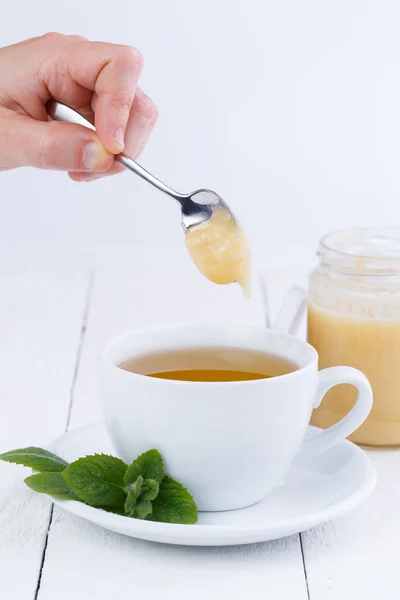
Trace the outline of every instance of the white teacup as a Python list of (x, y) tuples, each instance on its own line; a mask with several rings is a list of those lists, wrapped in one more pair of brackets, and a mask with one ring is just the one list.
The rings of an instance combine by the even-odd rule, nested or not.
[[(369, 413), (372, 405), (372, 391), (369, 382), (361, 372), (349, 367), (335, 367), (318, 372), (318, 354), (310, 345), (291, 336), (260, 327), (235, 326), (173, 325), (134, 331), (113, 339), (105, 348), (102, 358), (100, 389), (106, 427), (118, 455), (128, 463), (141, 453), (152, 448), (158, 449), (164, 457), (167, 473), (181, 482), (192, 494), (200, 510), (217, 511), (243, 508), (258, 502), (282, 479), (298, 453), (307, 456), (322, 452), (347, 436), (360, 426)], [(129, 359), (170, 350), (213, 347), (233, 347), (256, 350), (286, 358), (297, 366), (297, 370), (285, 375), (266, 379), (232, 382), (192, 382), (160, 379), (125, 371), (117, 366)], [(348, 414), (332, 427), (312, 437), (305, 437), (311, 414), (331, 387), (343, 383), (353, 384), (359, 391), (357, 402)]]

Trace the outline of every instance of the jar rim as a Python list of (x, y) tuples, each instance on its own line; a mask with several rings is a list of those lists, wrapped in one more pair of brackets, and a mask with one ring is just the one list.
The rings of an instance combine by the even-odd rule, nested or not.
[(372, 274), (391, 275), (400, 273), (400, 227), (363, 227), (337, 230), (324, 235), (320, 241), (318, 254), (322, 263), (341, 271), (350, 271), (365, 275)]

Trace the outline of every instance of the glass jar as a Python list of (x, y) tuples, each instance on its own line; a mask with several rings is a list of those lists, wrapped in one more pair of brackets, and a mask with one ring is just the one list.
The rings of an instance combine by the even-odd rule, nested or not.
[[(373, 389), (374, 401), (372, 410), (365, 423), (349, 438), (357, 443), (375, 446), (385, 446), (400, 445), (400, 229), (390, 228), (374, 229), (357, 229), (334, 232), (321, 239), (318, 254), (321, 264), (311, 273), (309, 281), (308, 340), (318, 351), (321, 368), (342, 365), (348, 365), (359, 369), (369, 378)], [(332, 425), (346, 414), (356, 398), (356, 391), (351, 385), (341, 385), (329, 391), (321, 406), (313, 412), (312, 424), (324, 428)]]

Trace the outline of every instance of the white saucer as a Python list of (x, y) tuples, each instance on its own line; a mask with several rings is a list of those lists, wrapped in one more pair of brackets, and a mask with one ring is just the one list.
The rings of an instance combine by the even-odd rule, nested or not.
[[(62, 508), (105, 528), (129, 536), (146, 540), (174, 544), (204, 546), (230, 545), (252, 543), (276, 539), (300, 532), (344, 514), (359, 505), (373, 490), (376, 483), (376, 473), (371, 461), (364, 451), (348, 441), (344, 441), (314, 459), (303, 460), (297, 459), (282, 483), (262, 501), (256, 505), (240, 510), (199, 514), (199, 522), (195, 525), (164, 524), (134, 519), (113, 514), (72, 501), (54, 500)], [(115, 454), (102, 424), (96, 424), (66, 434), (52, 443), (50, 450), (68, 461), (97, 452)]]

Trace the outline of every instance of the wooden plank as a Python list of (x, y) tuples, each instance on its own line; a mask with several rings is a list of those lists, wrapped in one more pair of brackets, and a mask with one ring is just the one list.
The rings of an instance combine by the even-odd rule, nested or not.
[(398, 475), (400, 471), (400, 454), (395, 451), (371, 451), (370, 454), (378, 470), (378, 485), (372, 496), (360, 507), (347, 516), (302, 534), (302, 541), (311, 600), (344, 600), (358, 598), (365, 600), (375, 600), (379, 598), (386, 600), (398, 600), (399, 596), (398, 558), (400, 554), (400, 483)]
[[(0, 277), (0, 451), (28, 445), (45, 445), (53, 437), (64, 432), (70, 401), (71, 387), (80, 337), (82, 316), (87, 288), (87, 278), (66, 281), (33, 272)], [(0, 463), (0, 595), (8, 600), (33, 600), (37, 586), (49, 521), (51, 506), (47, 499), (30, 492), (21, 481), (30, 471), (4, 463)]]
[[(271, 543), (228, 548), (189, 548), (154, 544), (124, 537), (103, 530), (56, 508), (49, 536), (46, 558), (38, 598), (42, 600), (65, 600), (73, 595), (76, 600), (86, 600), (93, 597), (103, 600), (141, 594), (153, 598), (158, 594), (167, 599), (244, 598), (250, 593), (255, 600), (264, 598), (306, 600), (307, 595), (299, 540), (297, 536)], [(156, 283), (151, 284), (152, 278), (140, 275), (147, 269), (121, 275), (99, 275), (96, 280), (77, 382), (71, 419), (71, 427), (76, 428), (99, 418), (96, 375), (99, 353), (106, 340), (115, 334), (137, 327), (156, 323), (192, 320), (207, 321), (235, 321), (251, 323), (262, 323), (260, 299), (256, 297), (246, 305), (233, 290), (205, 286), (207, 292), (200, 293), (197, 274), (183, 286), (178, 276), (173, 280), (153, 262), (147, 265)]]
[(107, 532), (78, 518), (57, 510), (52, 526), (39, 596), (39, 600), (69, 600), (72, 596), (75, 600), (123, 598), (128, 595), (135, 597), (141, 595), (151, 598), (161, 597), (167, 600), (203, 600), (207, 597), (211, 600), (229, 599), (242, 600), (249, 597), (259, 600), (270, 598), (277, 600), (307, 600), (307, 595), (297, 536), (275, 542), (235, 547), (209, 548), (196, 548), (162, 545), (133, 539)]

